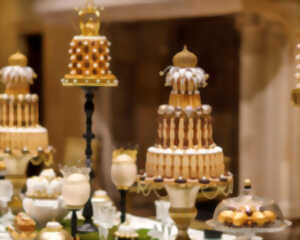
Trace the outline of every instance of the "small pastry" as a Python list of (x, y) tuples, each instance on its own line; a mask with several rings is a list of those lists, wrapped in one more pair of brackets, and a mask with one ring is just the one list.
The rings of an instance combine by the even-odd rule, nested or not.
[(36, 225), (35, 221), (26, 214), (22, 212), (18, 214), (15, 219), (15, 224), (14, 224), (17, 231), (22, 232), (33, 232), (35, 231), (35, 227)]
[(266, 223), (266, 219), (265, 215), (261, 212), (259, 211), (255, 211), (252, 216), (252, 218), (253, 222), (257, 224), (257, 225), (261, 227), (262, 226)]
[(246, 222), (248, 217), (246, 213), (244, 212), (235, 212), (233, 218), (233, 225), (237, 227), (239, 227), (243, 226)]
[(273, 223), (275, 221), (276, 217), (275, 213), (274, 212), (269, 210), (265, 210), (264, 212), (263, 210), (263, 213), (266, 219), (266, 222), (271, 223)]
[(234, 212), (230, 210), (225, 210), (221, 212), (218, 217), (218, 221), (221, 223), (226, 224), (232, 224), (234, 215)]

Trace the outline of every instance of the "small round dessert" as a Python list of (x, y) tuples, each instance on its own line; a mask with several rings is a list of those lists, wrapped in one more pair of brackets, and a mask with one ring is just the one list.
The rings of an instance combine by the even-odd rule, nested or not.
[(131, 240), (138, 239), (138, 235), (134, 228), (127, 223), (124, 223), (120, 225), (118, 229), (114, 234), (117, 240)]

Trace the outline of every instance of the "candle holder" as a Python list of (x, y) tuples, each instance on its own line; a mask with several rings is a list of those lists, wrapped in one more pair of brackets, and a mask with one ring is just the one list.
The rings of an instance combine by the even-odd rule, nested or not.
[(136, 161), (137, 150), (126, 149), (120, 148), (122, 149), (114, 150), (113, 155), (111, 173), (112, 180), (115, 185), (119, 191), (121, 199), (120, 200), (120, 207), (121, 213), (120, 220), (123, 224), (126, 220), (126, 197), (128, 189), (133, 185), (136, 179), (137, 174), (137, 170)]
[[(97, 8), (92, 0), (86, 0), (86, 6), (81, 9), (77, 9), (80, 20), (80, 26), (81, 34), (73, 37), (70, 46), (69, 52), (70, 56), (69, 71), (61, 80), (62, 86), (73, 86), (82, 88), (85, 94), (85, 100), (84, 109), (86, 116), (86, 132), (83, 136), (86, 141), (86, 147), (85, 151), (86, 159), (86, 167), (92, 168), (92, 152), (91, 143), (95, 136), (92, 131), (92, 118), (94, 111), (94, 93), (97, 87), (114, 87), (118, 86), (118, 81), (109, 69), (111, 57), (109, 53), (111, 44), (105, 36), (100, 35), (101, 20), (100, 19), (102, 9)], [(83, 213), (85, 220), (83, 225), (78, 228), (80, 233), (96, 232), (97, 229), (92, 220), (93, 210), (90, 196), (84, 208)], [(92, 170), (90, 176), (91, 181), (94, 175)]]
[(61, 171), (64, 177), (62, 189), (62, 196), (66, 206), (66, 208), (72, 211), (71, 226), (71, 231), (73, 239), (76, 239), (77, 229), (77, 216), (76, 212), (84, 207), (89, 198), (91, 191), (90, 181), (89, 177), (90, 173), (90, 169), (88, 168), (70, 167), (64, 166)]

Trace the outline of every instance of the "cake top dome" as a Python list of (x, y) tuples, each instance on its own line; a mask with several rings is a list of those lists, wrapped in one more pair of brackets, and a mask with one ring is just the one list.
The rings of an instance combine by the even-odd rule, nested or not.
[(26, 94), (30, 92), (29, 85), (33, 83), (33, 79), (37, 77), (36, 73), (34, 71), (31, 67), (27, 66), (28, 61), (26, 56), (18, 51), (14, 54), (9, 57), (8, 60), (9, 65), (1, 69), (1, 82), (6, 86), (5, 91), (6, 94)]
[(17, 52), (9, 57), (8, 61), (9, 65), (13, 66), (17, 66), (16, 65), (24, 67), (27, 66), (28, 61), (27, 57), (18, 51), (19, 52)]
[(183, 50), (176, 54), (173, 58), (173, 65), (177, 67), (188, 68), (192, 67), (196, 67), (197, 63), (198, 63), (198, 59), (196, 55), (190, 51), (188, 49), (186, 45), (185, 45), (183, 49)]

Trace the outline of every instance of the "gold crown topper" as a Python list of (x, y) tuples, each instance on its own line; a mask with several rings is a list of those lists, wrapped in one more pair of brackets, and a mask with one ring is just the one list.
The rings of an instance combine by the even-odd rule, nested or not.
[(137, 150), (133, 149), (129, 149), (119, 148), (121, 149), (117, 149), (113, 151), (113, 159), (114, 159), (120, 155), (125, 154), (132, 158), (135, 162), (136, 161), (137, 155)]
[(93, 0), (88, 0), (86, 1), (86, 5), (84, 8), (80, 9), (76, 9), (78, 13), (80, 20), (80, 24), (81, 34), (85, 36), (95, 36), (99, 35), (101, 24), (100, 18), (101, 14), (101, 10), (104, 8), (100, 8), (100, 9), (96, 7)]

